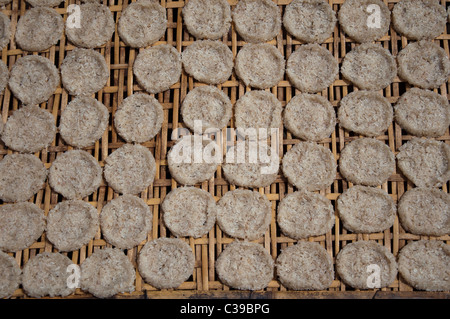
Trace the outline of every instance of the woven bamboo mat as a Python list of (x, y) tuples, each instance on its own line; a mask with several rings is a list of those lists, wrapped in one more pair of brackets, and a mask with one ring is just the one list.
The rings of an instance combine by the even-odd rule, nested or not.
[[(185, 238), (195, 253), (195, 269), (191, 278), (175, 290), (158, 290), (144, 282), (137, 271), (134, 293), (115, 296), (119, 298), (223, 297), (246, 298), (257, 296), (271, 298), (320, 297), (373, 297), (377, 291), (356, 292), (336, 277), (327, 292), (290, 292), (274, 278), (264, 291), (252, 293), (236, 291), (224, 285), (219, 281), (214, 269), (217, 256), (232, 239), (223, 233), (217, 225), (207, 235), (199, 239)], [(165, 119), (161, 131), (153, 140), (143, 144), (150, 149), (156, 159), (157, 171), (154, 183), (140, 195), (148, 204), (153, 212), (153, 229), (146, 240), (172, 235), (161, 222), (160, 205), (167, 193), (179, 186), (171, 177), (167, 165), (166, 155), (173, 143), (170, 138), (173, 129), (184, 127), (179, 111), (181, 103), (189, 90), (201, 84), (183, 72), (180, 81), (167, 91), (155, 96), (163, 104)], [(125, 98), (134, 92), (142, 90), (133, 78), (132, 67), (139, 50), (127, 47), (115, 32), (111, 41), (97, 51), (104, 55), (110, 68), (110, 77), (105, 87), (94, 96), (106, 105), (111, 114), (109, 128), (95, 145), (86, 149), (103, 165), (105, 158), (124, 143), (111, 124), (115, 111)], [(355, 234), (345, 231), (337, 215), (335, 227), (325, 235), (307, 239), (320, 243), (335, 260), (337, 253), (348, 243), (358, 240), (375, 240), (389, 249), (395, 256), (408, 241), (420, 239), (441, 239), (450, 244), (450, 236), (435, 238), (414, 235), (404, 231), (397, 218), (393, 227), (382, 232), (370, 234)], [(268, 187), (259, 189), (272, 202), (272, 219), (270, 227), (262, 238), (256, 241), (265, 247), (275, 259), (282, 248), (296, 242), (282, 235), (276, 223), (276, 208), (281, 198), (295, 190), (280, 173), (275, 183)], [(180, 0), (160, 0), (161, 4), (167, 9), (168, 27), (165, 38), (155, 44), (170, 43), (180, 52), (194, 41), (183, 24), (181, 12), (184, 2)], [(323, 44), (340, 63), (345, 54), (356, 46), (337, 25), (332, 37)], [(330, 149), (337, 159), (345, 144), (359, 136), (341, 129), (338, 124), (331, 137), (319, 143)], [(396, 202), (412, 185), (397, 170), (381, 187), (388, 192)], [(77, 251), (65, 253), (75, 264), (80, 264), (95, 251), (108, 246), (98, 229), (97, 235), (88, 245)], [(61, 112), (70, 100), (68, 93), (60, 86), (51, 98), (40, 106), (53, 114), (58, 125)], [(341, 98), (353, 91), (353, 86), (340, 76), (333, 84), (321, 93), (336, 107)], [(45, 251), (56, 251), (44, 235), (29, 248), (12, 254), (21, 266), (38, 253)], [(394, 122), (385, 134), (377, 138), (388, 144), (392, 151), (397, 152), (400, 146), (411, 138)], [(214, 178), (199, 185), (218, 199), (229, 190), (234, 189), (223, 177), (223, 173), (218, 169)], [(31, 199), (47, 213), (63, 198), (51, 190), (48, 184)], [(59, 68), (65, 55), (73, 46), (63, 34), (59, 44), (40, 54), (48, 58)], [(385, 296), (424, 296), (421, 292), (415, 291), (398, 277), (389, 287), (377, 292)], [(58, 134), (52, 145), (36, 155), (49, 167), (59, 154), (69, 149)], [(272, 42), (286, 58), (302, 43), (294, 39), (283, 29)], [(395, 56), (409, 41), (398, 34), (392, 29), (379, 42)], [(103, 182), (101, 188), (86, 199), (100, 211), (106, 203), (118, 195)], [(15, 0), (1, 10), (10, 17), (14, 35), (18, 19), (30, 6), (23, 0)], [(233, 103), (248, 90), (234, 75), (219, 87), (228, 95)], [(7, 88), (1, 96), (1, 113), (3, 120), (21, 105)], [(285, 105), (296, 94), (295, 90), (286, 79), (270, 90)], [(332, 185), (322, 192), (334, 205), (337, 198), (350, 185), (338, 175)], [(23, 53), (12, 39), (9, 45), (2, 52), (2, 59), (10, 68)], [(397, 78), (383, 93), (393, 104), (409, 85)], [(228, 35), (221, 40), (229, 46), (235, 56), (244, 43), (232, 27)], [(128, 0), (102, 0), (112, 11), (117, 22), (122, 10), (128, 5)], [(281, 147), (284, 153), (299, 141), (284, 129)], [(449, 53), (450, 34), (446, 32), (435, 40)], [(125, 252), (134, 265), (139, 251), (145, 242)], [(68, 5), (79, 1), (70, 0), (62, 3), (56, 10), (66, 19)], [(78, 289), (76, 293), (68, 298), (88, 298), (92, 296)], [(435, 91), (448, 97), (449, 85), (445, 84)], [(332, 7), (337, 12), (344, 0), (330, 0)], [(291, 0), (274, 0), (282, 11)], [(0, 158), (11, 152), (0, 141)], [(13, 298), (27, 298), (21, 288), (14, 293)], [(449, 130), (438, 139), (450, 144)], [(391, 11), (396, 0), (386, 0)], [(449, 293), (437, 294), (430, 297), (448, 297)], [(450, 1), (440, 0), (444, 6), (450, 5)], [(449, 184), (442, 186), (445, 192), (449, 192)], [(228, 0), (233, 7), (238, 0)], [(228, 127), (233, 127), (233, 120)]]

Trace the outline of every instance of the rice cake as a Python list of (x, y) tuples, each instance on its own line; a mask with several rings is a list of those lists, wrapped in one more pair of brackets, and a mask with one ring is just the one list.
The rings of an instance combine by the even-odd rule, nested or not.
[[(8, 83), (9, 77), (9, 72), (8, 68), (4, 62), (2, 60), (0, 63), (0, 94), (3, 92), (6, 87)], [(1, 130), (0, 132), (1, 134)]]
[(21, 274), (22, 272), (14, 257), (10, 256), (4, 252), (0, 251), (0, 299), (11, 297), (19, 286), (21, 279)]
[[(2, 12), (0, 12), (0, 49), (6, 48), (8, 44), (9, 44), (11, 36), (11, 22), (9, 17)], [(3, 5), (1, 0), (0, 5)]]
[(102, 234), (107, 242), (121, 249), (131, 249), (138, 245), (146, 239), (148, 234), (152, 228), (152, 222), (153, 216), (147, 203), (142, 199), (136, 196), (126, 194), (109, 201), (103, 208), (100, 216), (101, 228)]

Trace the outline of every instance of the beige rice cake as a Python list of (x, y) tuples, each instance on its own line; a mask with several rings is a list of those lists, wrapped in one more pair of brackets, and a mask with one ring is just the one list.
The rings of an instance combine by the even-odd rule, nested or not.
[(360, 43), (370, 42), (378, 40), (388, 33), (391, 19), (391, 13), (387, 5), (382, 0), (347, 0), (342, 4), (338, 13), (339, 23), (342, 28), (347, 35), (354, 40)]
[(92, 97), (84, 96), (79, 96), (69, 102), (62, 112), (60, 118), (59, 132), (64, 141), (68, 144), (80, 148), (85, 148), (93, 145), (101, 138), (108, 127), (109, 112), (105, 105)]
[(159, 289), (164, 289), (177, 288), (193, 274), (195, 262), (194, 255), (191, 247), (183, 240), (176, 238), (160, 238), (147, 242), (140, 251), (137, 260), (139, 273), (143, 278), (145, 282)]
[(304, 140), (317, 142), (329, 137), (334, 132), (336, 124), (336, 114), (333, 106), (325, 97), (318, 95), (305, 93), (296, 95), (288, 102), (284, 110), (283, 119), (284, 126), (294, 135)]
[(19, 285), (21, 281), (21, 274), (22, 272), (14, 257), (10, 256), (6, 253), (0, 251), (0, 298), (9, 298), (14, 294), (15, 290), (19, 288)]
[(118, 23), (118, 32), (121, 39), (128, 45), (134, 48), (139, 48), (146, 47), (154, 43), (163, 37), (167, 28), (167, 17), (165, 8), (160, 5), (159, 2), (154, 2), (141, 0), (135, 2), (129, 3), (121, 13)]
[(135, 289), (134, 283), (136, 278), (136, 272), (132, 263), (122, 250), (115, 248), (109, 248), (107, 247), (100, 250), (95, 250), (93, 254), (83, 261), (81, 265), (81, 275), (80, 282), (82, 290), (91, 294), (98, 298), (109, 298), (120, 293), (132, 293)]
[(450, 145), (440, 141), (423, 139), (417, 138), (413, 138), (399, 148), (399, 152), (397, 155), (397, 164), (402, 173), (413, 183), (419, 187), (440, 187), (446, 183), (450, 178)]
[[(2, 12), (0, 12), (0, 49), (6, 48), (8, 44), (9, 44), (11, 36), (11, 22), (9, 17)], [(0, 4), (1, 6), (1, 2), (0, 0)]]
[(60, 82), (60, 78), (58, 70), (51, 60), (42, 56), (34, 55), (27, 55), (17, 59), (14, 65), (12, 66), (8, 83), (10, 89), (16, 98), (20, 100), (24, 104), (39, 104), (47, 101), (54, 93)]
[[(396, 278), (398, 271), (398, 266), (394, 256), (387, 248), (374, 241), (358, 241), (347, 244), (340, 250), (336, 258), (336, 272), (344, 283), (356, 289), (368, 289), (388, 287)], [(379, 275), (379, 283), (377, 280), (377, 272)]]
[(398, 53), (397, 57), (398, 65), (398, 76), (412, 85), (425, 89), (432, 89), (437, 88), (447, 82), (450, 72), (450, 61), (448, 56), (444, 49), (437, 44), (430, 41), (423, 40), (410, 43)]
[(65, 32), (68, 40), (76, 46), (86, 48), (96, 48), (105, 45), (111, 38), (115, 30), (115, 23), (113, 15), (108, 6), (98, 3), (85, 3), (79, 6), (80, 18), (79, 25), (72, 20), (74, 19), (67, 19), (66, 22)]
[(323, 146), (312, 142), (299, 142), (286, 152), (282, 160), (282, 170), (284, 175), (292, 185), (296, 186), (299, 190), (316, 191), (324, 189), (330, 186), (333, 182), (336, 176), (337, 170), (337, 166), (335, 158), (331, 151)]
[(404, 193), (400, 199), (398, 205), (398, 212), (400, 221), (402, 226), (406, 231), (416, 235), (433, 236), (442, 236), (450, 233), (450, 195), (438, 189), (432, 188), (414, 188)]
[(161, 205), (164, 224), (167, 226), (171, 233), (178, 237), (186, 237), (190, 236), (195, 238), (199, 238), (207, 234), (213, 228), (216, 221), (217, 211), (217, 206), (214, 197), (208, 192), (202, 189), (191, 187), (180, 187), (172, 190), (165, 197)]
[(230, 78), (233, 68), (233, 54), (227, 45), (222, 42), (210, 40), (197, 40), (183, 50), (182, 57), (182, 62), (185, 72), (198, 81), (214, 85), (221, 84)]
[(412, 241), (403, 247), (398, 254), (398, 260), (399, 272), (402, 278), (410, 285), (416, 289), (430, 291), (450, 291), (450, 246), (439, 240), (420, 240), (418, 241)]
[(169, 151), (167, 157), (168, 166), (171, 176), (179, 183), (183, 185), (193, 185), (207, 181), (213, 178), (218, 166), (222, 161), (222, 155), (218, 144), (211, 140), (198, 135), (186, 135), (179, 139)]
[(255, 240), (263, 236), (269, 227), (272, 215), (271, 210), (271, 204), (265, 195), (255, 191), (240, 189), (229, 191), (217, 202), (217, 222), (220, 228), (228, 235), (236, 238), (248, 240)]
[(390, 52), (379, 44), (371, 43), (364, 43), (357, 46), (345, 55), (341, 67), (341, 72), (344, 78), (356, 85), (359, 89), (377, 91), (385, 88), (392, 83), (397, 74), (397, 65), (395, 59)]
[(72, 95), (84, 95), (89, 96), (101, 90), (107, 83), (109, 76), (109, 70), (104, 57), (98, 52), (92, 49), (79, 48), (75, 48), (67, 54), (61, 65), (61, 77), (64, 88)]
[(341, 175), (348, 181), (354, 184), (359, 184), (367, 186), (377, 186), (385, 183), (394, 172), (395, 168), (395, 155), (385, 143), (373, 138), (360, 138), (355, 140), (354, 140), (345, 146), (340, 155), (339, 166)]
[(227, 0), (191, 0), (183, 7), (182, 11), (184, 22), (189, 33), (199, 39), (208, 39), (215, 40), (219, 39), (227, 34), (231, 26), (231, 10), (230, 5)]
[(404, 129), (415, 136), (432, 137), (438, 137), (444, 135), (450, 124), (450, 106), (447, 98), (439, 94), (432, 91), (415, 88), (411, 88), (400, 97), (394, 107), (395, 115), (395, 121)]
[(148, 234), (152, 228), (152, 222), (153, 216), (149, 207), (145, 201), (137, 196), (126, 194), (113, 199), (106, 204), (103, 208), (100, 215), (101, 231), (106, 241), (118, 248), (123, 249), (131, 249), (139, 244), (146, 239)]
[[(9, 72), (8, 68), (5, 63), (6, 62), (1, 61), (0, 64), (0, 94), (3, 92), (6, 87), (8, 83), (9, 77)], [(1, 130), (0, 132), (1, 134)]]
[(302, 239), (314, 236), (324, 235), (331, 230), (335, 223), (334, 209), (330, 200), (320, 194), (307, 191), (296, 191), (285, 196), (280, 202), (278, 206), (277, 222), (283, 234), (291, 238), (298, 239)]
[(0, 206), (0, 250), (11, 252), (19, 251), (30, 247), (35, 241), (41, 237), (45, 229), (45, 218), (44, 211), (35, 204), (28, 202), (19, 202), (21, 203), (7, 204)]
[(24, 15), (21, 16), (17, 24), (15, 35), (16, 44), (25, 51), (43, 51), (48, 49), (59, 41), (64, 31), (64, 21), (60, 14), (55, 10), (51, 8), (39, 6), (40, 7), (35, 7), (25, 11)]
[(156, 173), (156, 163), (153, 155), (148, 148), (138, 144), (125, 144), (114, 151), (105, 159), (104, 174), (105, 179), (108, 185), (113, 188), (115, 192), (122, 194), (130, 194), (135, 195), (143, 191), (153, 183)]
[(339, 66), (337, 61), (327, 49), (317, 44), (305, 44), (307, 45), (302, 45), (293, 52), (288, 58), (286, 72), (289, 79), (296, 88), (305, 93), (313, 93), (322, 91), (329, 87), (335, 80), (339, 72)]
[(182, 103), (181, 108), (181, 114), (185, 125), (195, 133), (199, 134), (206, 131), (211, 132), (222, 129), (227, 126), (232, 116), (232, 104), (229, 97), (221, 90), (214, 86), (207, 85), (205, 86), (196, 87), (187, 94)]
[(238, 132), (248, 132), (248, 138), (253, 139), (263, 139), (265, 140), (269, 138), (272, 130), (279, 130), (282, 124), (282, 105), (275, 95), (270, 92), (259, 90), (252, 90), (254, 91), (249, 91), (239, 98), (235, 104), (234, 108), (235, 126)]
[(70, 274), (70, 270), (69, 266), (74, 265), (68, 257), (56, 252), (42, 252), (28, 260), (28, 261), (23, 268), (22, 281), (22, 285), (26, 295), (30, 297), (39, 298), (46, 296), (53, 297), (57, 296), (64, 297), (68, 296), (75, 292), (75, 287), (69, 287), (68, 282)]
[(133, 65), (133, 73), (135, 76), (138, 83), (149, 93), (154, 94), (162, 92), (167, 90), (180, 79), (182, 68), (181, 55), (172, 45), (166, 44), (162, 44), (140, 51), (136, 58)]
[(34, 153), (42, 150), (49, 146), (55, 138), (57, 129), (56, 128), (55, 120), (52, 114), (36, 105), (30, 105), (28, 106), (24, 106), (14, 111), (5, 124), (3, 133), (2, 134), (2, 139), (6, 146), (14, 150), (25, 153)]
[(55, 7), (59, 5), (62, 1), (63, 0), (25, 0), (34, 7)]
[(255, 43), (262, 42), (266, 42), (276, 37), (279, 33), (281, 29), (281, 13), (277, 5), (271, 0), (240, 0), (232, 11), (232, 17), (237, 33), (242, 37), (245, 42)]
[(216, 272), (221, 282), (229, 287), (242, 290), (261, 290), (268, 286), (274, 275), (274, 262), (271, 256), (263, 246), (257, 243), (234, 240), (233, 242), (227, 245), (217, 258), (215, 266)]
[(70, 150), (63, 153), (59, 154), (53, 162), (49, 170), (49, 183), (53, 190), (68, 199), (80, 199), (90, 195), (98, 189), (102, 181), (102, 168), (96, 159), (89, 153), (83, 150)]
[(344, 227), (348, 230), (355, 233), (372, 233), (381, 232), (391, 227), (394, 223), (397, 209), (395, 203), (390, 195), (385, 190), (367, 186), (356, 185), (345, 190), (337, 199), (336, 204), (337, 210)]
[(347, 130), (370, 137), (380, 136), (386, 132), (392, 123), (394, 116), (394, 112), (391, 104), (387, 98), (377, 92), (358, 90), (350, 93), (340, 100), (337, 114), (340, 126)]
[(278, 256), (275, 264), (277, 276), (283, 286), (289, 289), (296, 290), (324, 290), (330, 287), (334, 279), (334, 271), (332, 259), (328, 253), (319, 243), (313, 242), (308, 242), (300, 241), (297, 244), (284, 248)]
[(229, 148), (226, 154), (222, 167), (224, 176), (229, 183), (236, 186), (255, 188), (266, 187), (274, 183), (278, 175), (280, 163), (280, 159), (276, 149), (268, 146), (263, 142), (246, 139), (246, 140), (240, 140), (234, 145)]
[(392, 17), (393, 27), (397, 32), (411, 40), (431, 40), (437, 37), (446, 30), (447, 14), (445, 7), (440, 5), (439, 1), (433, 0), (401, 0), (395, 4), (392, 13)]
[(36, 156), (29, 154), (6, 154), (0, 162), (0, 174), (1, 178), (0, 183), (0, 199), (6, 202), (20, 202), (29, 200), (33, 196), (40, 190), (42, 189), (47, 178), (47, 170), (41, 160)]
[(282, 54), (274, 45), (266, 43), (254, 44), (245, 44), (239, 51), (236, 57), (235, 66), (236, 75), (243, 81), (245, 85), (259, 89), (267, 89), (275, 86), (283, 79), (285, 71), (285, 60)]
[(283, 25), (289, 33), (299, 40), (308, 43), (321, 43), (332, 36), (337, 21), (336, 14), (327, 1), (321, 0), (294, 0), (286, 6), (283, 18)]
[(154, 138), (159, 132), (161, 130), (164, 119), (164, 112), (161, 103), (154, 97), (144, 93), (134, 93), (123, 100), (122, 104), (118, 108), (114, 116), (114, 125), (118, 133), (126, 142), (130, 143), (134, 142), (139, 143), (144, 143)]
[(99, 224), (99, 219), (97, 209), (92, 205), (84, 201), (76, 199), (77, 200), (68, 200), (58, 203), (54, 208), (50, 210), (47, 216), (46, 232), (47, 238), (60, 252), (72, 251), (77, 250), (88, 244), (92, 238), (93, 239), (97, 232)]

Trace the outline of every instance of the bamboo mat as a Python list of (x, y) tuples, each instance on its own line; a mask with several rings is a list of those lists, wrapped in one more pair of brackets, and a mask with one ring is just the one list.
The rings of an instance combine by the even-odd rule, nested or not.
[[(116, 298), (172, 298), (196, 297), (200, 298), (221, 297), (245, 298), (258, 297), (276, 298), (319, 297), (343, 297), (372, 298), (375, 294), (386, 297), (413, 296), (449, 297), (449, 293), (439, 293), (425, 294), (414, 290), (399, 277), (387, 288), (376, 291), (357, 291), (345, 285), (337, 276), (327, 292), (290, 292), (274, 278), (264, 291), (251, 293), (232, 290), (219, 281), (214, 269), (216, 259), (226, 245), (233, 240), (222, 232), (217, 225), (207, 235), (199, 239), (185, 238), (195, 253), (195, 269), (192, 277), (177, 289), (159, 290), (145, 283), (136, 271), (135, 293), (119, 294)], [(153, 213), (153, 228), (147, 239), (172, 236), (162, 223), (160, 205), (165, 196), (174, 188), (180, 186), (171, 178), (167, 165), (166, 154), (174, 142), (170, 139), (172, 130), (185, 127), (180, 116), (180, 105), (187, 93), (200, 84), (183, 71), (180, 81), (166, 91), (155, 96), (163, 106), (165, 118), (161, 132), (152, 140), (143, 144), (154, 154), (158, 166), (154, 183), (140, 195), (149, 205)], [(132, 67), (139, 50), (127, 47), (115, 32), (111, 41), (97, 51), (104, 55), (110, 70), (110, 77), (105, 87), (94, 96), (105, 105), (111, 114), (109, 128), (95, 145), (86, 149), (104, 166), (105, 157), (124, 143), (112, 125), (113, 115), (125, 97), (142, 90), (133, 77)], [(441, 239), (450, 244), (450, 235), (437, 238), (413, 235), (404, 231), (396, 218), (394, 226), (384, 232), (369, 234), (356, 234), (345, 231), (337, 215), (335, 227), (325, 235), (306, 239), (321, 244), (334, 259), (339, 251), (348, 243), (358, 240), (375, 240), (386, 247), (396, 256), (401, 248), (410, 240), (427, 239)], [(259, 189), (272, 202), (272, 220), (269, 228), (263, 237), (256, 241), (263, 245), (275, 259), (283, 248), (296, 242), (282, 235), (276, 223), (276, 208), (280, 200), (288, 193), (295, 191), (280, 172), (275, 183), (268, 187)], [(170, 43), (180, 52), (194, 41), (183, 24), (181, 12), (185, 1), (160, 0), (161, 4), (167, 9), (168, 27), (165, 38), (155, 44)], [(355, 45), (337, 25), (333, 35), (323, 44), (339, 62)], [(359, 136), (344, 130), (337, 125), (334, 134), (320, 143), (329, 148), (338, 160), (340, 152), (346, 144)], [(66, 91), (60, 86), (49, 100), (40, 106), (53, 114), (58, 125), (61, 112), (71, 99)], [(56, 251), (44, 235), (28, 249), (11, 254), (22, 267), (30, 258), (44, 251)], [(80, 264), (95, 251), (108, 246), (98, 229), (97, 235), (88, 245), (79, 250), (65, 254), (76, 264)], [(353, 90), (353, 86), (340, 76), (327, 90), (320, 92), (336, 107), (341, 99)], [(403, 177), (397, 170), (382, 187), (397, 202), (403, 193), (414, 186)], [(411, 138), (394, 122), (385, 134), (377, 138), (386, 142), (394, 153), (398, 152), (399, 147)], [(220, 167), (214, 178), (199, 185), (218, 199), (228, 191), (234, 189), (224, 178)], [(48, 184), (31, 199), (47, 213), (63, 198), (50, 189)], [(49, 58), (59, 68), (67, 52), (74, 48), (63, 35), (58, 44), (39, 54)], [(302, 43), (292, 38), (284, 29), (270, 43), (277, 47), (286, 59)], [(36, 154), (48, 168), (59, 154), (70, 149), (58, 135), (50, 147)], [(108, 201), (118, 196), (104, 181), (100, 188), (86, 199), (100, 211)], [(230, 79), (218, 87), (230, 97), (232, 104), (248, 90), (234, 73)], [(31, 6), (23, 0), (14, 0), (1, 11), (10, 17), (14, 35), (18, 19)], [(379, 42), (395, 56), (409, 41), (395, 32), (391, 27), (390, 31)], [(297, 93), (286, 78), (270, 90), (284, 105)], [(1, 97), (1, 113), (3, 120), (21, 105), (7, 87)], [(331, 200), (334, 206), (337, 197), (350, 186), (338, 173), (332, 185), (321, 193)], [(2, 58), (9, 68), (24, 54), (13, 40), (2, 52)], [(409, 85), (397, 79), (382, 92), (393, 104)], [(229, 34), (221, 40), (229, 46), (235, 56), (244, 43), (232, 25)], [(128, 0), (102, 0), (112, 11), (117, 25), (121, 12), (129, 4)], [(299, 141), (284, 129), (281, 147), (284, 153)], [(435, 40), (449, 55), (449, 44), (450, 34), (446, 32)], [(125, 252), (135, 266), (137, 254), (146, 241), (138, 246)], [(70, 0), (62, 3), (56, 10), (66, 19), (68, 5), (79, 1)], [(78, 288), (75, 294), (66, 298), (91, 298)], [(448, 97), (449, 85), (445, 84), (435, 91)], [(282, 11), (291, 0), (274, 0)], [(0, 158), (11, 152), (0, 141)], [(331, 1), (332, 8), (337, 12), (344, 0)], [(13, 298), (27, 298), (21, 288), (14, 293)], [(438, 139), (450, 144), (450, 135), (448, 129), (446, 134)], [(391, 10), (397, 0), (386, 0)], [(444, 6), (450, 5), (450, 1), (440, 0)], [(233, 8), (238, 0), (229, 0)], [(448, 182), (442, 189), (449, 192)], [(233, 127), (233, 120), (228, 127)]]

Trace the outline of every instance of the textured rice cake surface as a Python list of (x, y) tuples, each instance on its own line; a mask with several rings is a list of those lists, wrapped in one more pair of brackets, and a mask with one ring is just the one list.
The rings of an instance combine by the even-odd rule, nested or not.
[[(0, 12), (0, 49), (4, 48), (9, 44), (11, 35), (11, 22), (8, 16), (6, 15), (2, 12)], [(0, 1), (1, 5), (2, 1)]]
[(4, 252), (0, 251), (0, 298), (6, 298), (11, 297), (17, 288), (18, 290), (21, 279), (21, 270), (14, 257), (10, 256)]
[(8, 68), (4, 62), (0, 62), (0, 93), (2, 93), (6, 87), (8, 83), (9, 77), (9, 72)]

